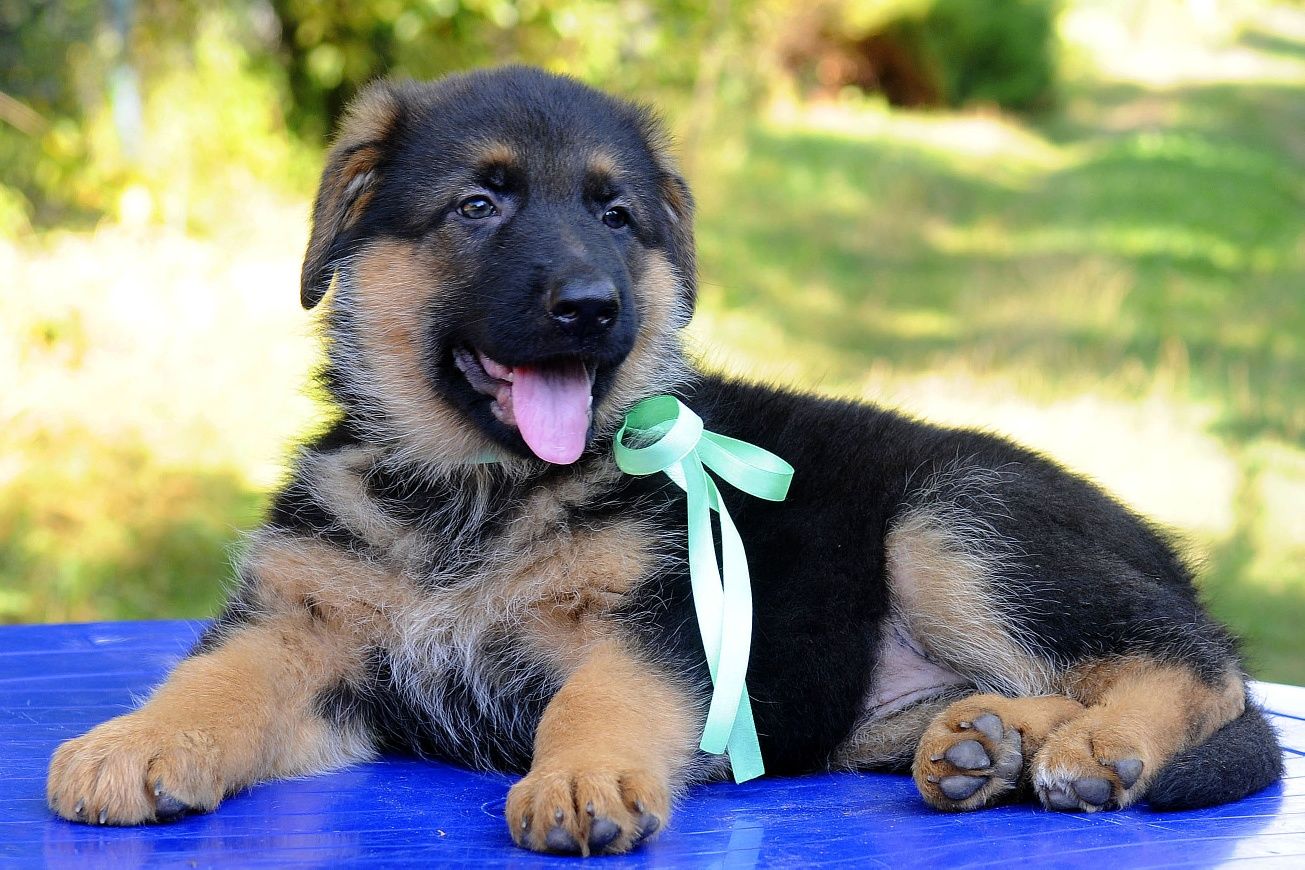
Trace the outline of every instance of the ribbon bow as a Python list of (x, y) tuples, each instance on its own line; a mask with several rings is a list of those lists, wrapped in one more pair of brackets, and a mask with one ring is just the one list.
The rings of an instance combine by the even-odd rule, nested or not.
[[(714, 688), (700, 745), (706, 753), (728, 753), (735, 782), (743, 782), (761, 775), (764, 771), (752, 709), (745, 682), (752, 632), (752, 596), (744, 546), (706, 467), (739, 490), (766, 500), (781, 501), (786, 497), (794, 468), (777, 456), (755, 445), (704, 430), (702, 419), (672, 395), (660, 395), (643, 400), (630, 410), (614, 441), (615, 462), (625, 473), (640, 476), (663, 472), (687, 494), (689, 565), (694, 604), (707, 661)], [(723, 572), (718, 568), (710, 511), (719, 513)]]

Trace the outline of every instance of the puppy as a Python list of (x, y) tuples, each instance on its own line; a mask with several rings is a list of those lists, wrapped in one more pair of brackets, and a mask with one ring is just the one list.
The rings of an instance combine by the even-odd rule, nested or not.
[(1233, 639), (1199, 605), (1190, 572), (1154, 528), (1096, 488), (1044, 458), (987, 434), (938, 428), (865, 406), (702, 374), (685, 361), (679, 337), (696, 300), (692, 200), (649, 113), (563, 77), (511, 67), (422, 83), (374, 84), (350, 106), (322, 175), (300, 287), (306, 309), (325, 303), (326, 386), (339, 411), (331, 429), (302, 449), (262, 528), (250, 537), (233, 597), (193, 651), (143, 706), (59, 747), (49, 768), (48, 803), (60, 817), (126, 826), (215, 809), (224, 796), (262, 780), (315, 773), (395, 751), (525, 774), (507, 796), (507, 828), (522, 847), (563, 852), (624, 852), (663, 829), (684, 786), (728, 774), (728, 759), (698, 750), (710, 685), (687, 577), (683, 494), (664, 477), (629, 477), (613, 464), (613, 436), (628, 408), (650, 394), (676, 395), (713, 429), (782, 455), (797, 469), (787, 501), (772, 503), (724, 492), (749, 553), (755, 609), (748, 683), (767, 772), (873, 768), (912, 771), (923, 800), (942, 811), (974, 810), (1024, 798), (1056, 810), (1195, 806), (1240, 798), (1281, 776), (1276, 738), (1248, 697)]

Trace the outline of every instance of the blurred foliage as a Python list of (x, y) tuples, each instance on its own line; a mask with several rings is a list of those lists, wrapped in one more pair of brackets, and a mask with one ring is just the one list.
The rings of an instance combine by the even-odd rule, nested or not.
[[(462, 68), (511, 61), (537, 64), (664, 106), (687, 107), (683, 132), (692, 139), (714, 114), (753, 105), (776, 85), (776, 54), (798, 22), (811, 20), (811, 12), (778, 0), (692, 2), (688, 0), (334, 0), (324, 3), (307, 0), (115, 0), (111, 2), (0, 0), (0, 231), (11, 236), (24, 228), (143, 210), (171, 225), (210, 229), (226, 216), (226, 206), (256, 181), (302, 195), (311, 185), (314, 155), (351, 94), (380, 74), (429, 78)], [(850, 0), (817, 4), (841, 45), (886, 32), (949, 105), (978, 101), (1019, 108), (1045, 102), (1053, 85), (1054, 3), (1049, 0)], [(797, 66), (818, 62), (829, 47), (817, 40), (789, 58)]]
[[(318, 352), (294, 292), (310, 194), (333, 117), (357, 87), (383, 72), (425, 77), (484, 63), (531, 61), (656, 104), (671, 118), (700, 203), (701, 305), (691, 335), (706, 364), (894, 404), (934, 419), (1001, 430), (1067, 461), (1178, 532), (1199, 562), (1213, 609), (1245, 635), (1257, 675), (1305, 683), (1305, 264), (1305, 13), (1300, 4), (1262, 0), (823, 0), (819, 2), (643, 0), (331, 0), (0, 1), (0, 384), (0, 621), (208, 615), (220, 601), (229, 549), (255, 521), (290, 446), (320, 414), (302, 388)], [(821, 63), (838, 72), (845, 49), (874, 43), (949, 103), (980, 103), (958, 111), (891, 108), (884, 78), (811, 88)]]
[[(26, 2), (0, 4), (0, 92), (21, 105), (25, 123), (0, 124), (0, 157), (4, 164), (2, 203), (16, 203), (21, 216), (41, 226), (95, 219), (132, 210), (176, 226), (212, 228), (229, 216), (230, 203), (246, 191), (271, 184), (300, 194), (312, 182), (315, 152), (288, 135), (283, 120), (285, 101), (267, 23), (254, 14), (258, 7), (244, 2), (217, 7), (194, 0), (136, 0), (132, 3)], [(8, 219), (0, 211), (0, 225), (21, 226), (11, 207)]]
[(808, 29), (814, 24), (819, 32), (791, 45), (798, 49), (790, 65), (818, 79), (827, 90), (849, 85), (884, 90), (893, 104), (963, 106), (979, 102), (1016, 110), (1047, 107), (1052, 101), (1056, 77), (1058, 0), (826, 0), (806, 17)]
[(478, 65), (523, 61), (599, 83), (616, 92), (640, 92), (647, 98), (684, 91), (693, 85), (698, 59), (712, 35), (712, 18), (701, 14), (703, 4), (686, 0), (667, 0), (655, 4), (625, 0), (430, 0), (407, 4), (391, 0), (316, 2), (312, 0), (273, 0), (281, 26), (281, 49), (287, 63), (296, 126), (301, 132), (320, 139), (352, 93), (367, 80), (388, 71), (423, 79)]

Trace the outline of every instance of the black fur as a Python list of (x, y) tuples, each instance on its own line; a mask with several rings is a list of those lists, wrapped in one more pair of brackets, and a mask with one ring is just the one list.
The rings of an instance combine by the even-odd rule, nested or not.
[(1172, 758), (1148, 791), (1147, 799), (1152, 808), (1159, 810), (1178, 810), (1199, 808), (1233, 801), (1267, 787), (1281, 779), (1285, 773), (1282, 755), (1278, 747), (1276, 735), (1259, 707), (1249, 703), (1242, 715), (1226, 725), (1204, 742)]

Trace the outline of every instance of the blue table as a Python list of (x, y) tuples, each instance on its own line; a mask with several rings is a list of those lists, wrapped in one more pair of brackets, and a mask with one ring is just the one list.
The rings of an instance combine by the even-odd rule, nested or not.
[[(133, 706), (187, 650), (203, 625), (191, 622), (145, 622), (0, 628), (0, 867), (176, 866), (189, 868), (258, 866), (397, 867), (473, 863), (480, 866), (533, 867), (584, 859), (531, 855), (512, 846), (501, 815), (510, 778), (401, 758), (389, 758), (318, 778), (264, 785), (228, 799), (216, 814), (188, 818), (171, 825), (130, 829), (90, 827), (57, 820), (44, 807), (44, 777), (48, 760), (57, 743)], [(959, 816), (926, 809), (908, 777), (882, 774), (833, 774), (707, 786), (689, 793), (666, 835), (635, 855), (589, 859), (593, 866), (785, 867), (841, 864), (868, 867), (982, 867), (1022, 863), (1029, 867), (1204, 867), (1226, 862), (1305, 868), (1305, 688), (1260, 684), (1259, 690), (1287, 747), (1287, 782), (1235, 804), (1202, 811), (1161, 814), (1141, 809), (1091, 815), (1051, 813), (1029, 806), (1007, 807)]]

